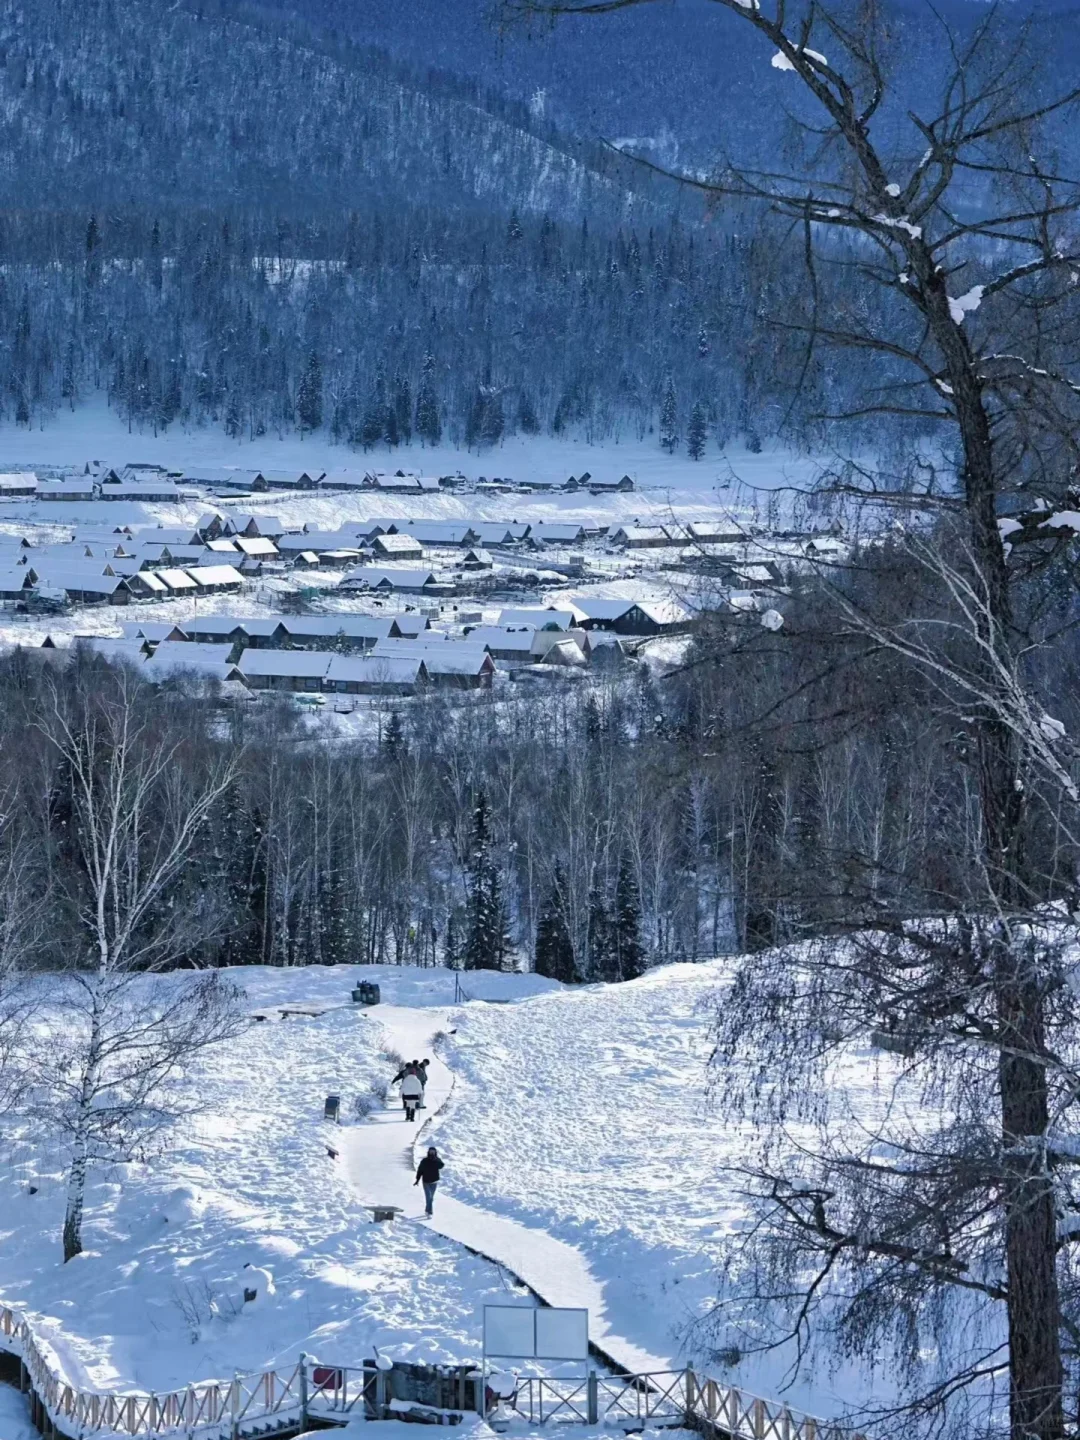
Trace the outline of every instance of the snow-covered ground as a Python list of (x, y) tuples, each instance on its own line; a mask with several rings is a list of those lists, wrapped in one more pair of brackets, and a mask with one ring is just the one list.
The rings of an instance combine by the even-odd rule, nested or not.
[(0, 468), (80, 465), (94, 459), (113, 464), (135, 462), (186, 470), (201, 466), (285, 469), (318, 466), (325, 470), (405, 469), (443, 475), (461, 470), (465, 475), (563, 480), (587, 470), (598, 478), (629, 473), (640, 486), (708, 491), (737, 479), (766, 489), (808, 479), (817, 468), (814, 462), (786, 452), (764, 451), (756, 456), (738, 448), (724, 453), (712, 449), (697, 463), (680, 451), (668, 456), (654, 437), (606, 441), (599, 444), (549, 437), (515, 436), (479, 453), (448, 445), (427, 448), (417, 445), (360, 452), (331, 442), (325, 435), (266, 436), (256, 440), (229, 439), (219, 426), (185, 431), (175, 427), (157, 437), (148, 431), (135, 432), (101, 401), (90, 401), (73, 411), (60, 411), (40, 430), (4, 425), (0, 430)]
[(14, 1388), (0, 1383), (0, 1440), (39, 1440), (38, 1432), (31, 1422), (27, 1398)]
[[(331, 1147), (340, 1148), (341, 1130), (321, 1120), (325, 1095), (340, 1093), (344, 1122), (352, 1124), (354, 1099), (391, 1075), (381, 1027), (349, 1005), (354, 970), (310, 968), (292, 971), (254, 970), (237, 973), (252, 1011), (286, 1003), (337, 1006), (318, 1018), (269, 1019), (205, 1057), (187, 1080), (202, 1112), (178, 1125), (167, 1149), (139, 1164), (97, 1173), (89, 1190), (84, 1255), (63, 1266), (59, 1238), (65, 1193), (60, 1156), (36, 1128), (7, 1138), (0, 1188), (0, 1302), (30, 1311), (68, 1379), (82, 1388), (162, 1390), (189, 1382), (294, 1362), (301, 1351), (349, 1365), (363, 1361), (374, 1343), (400, 1359), (454, 1361), (477, 1356), (480, 1305), (516, 1292), (500, 1270), (420, 1226), (372, 1224)], [(384, 998), (410, 1005), (452, 1002), (454, 978), (444, 971), (383, 971), (372, 966), (363, 977), (384, 980)], [(533, 977), (480, 977), (484, 993), (505, 997), (545, 986)], [(255, 1284), (256, 1302), (242, 1304), (243, 1289)]]
[[(629, 984), (568, 989), (529, 975), (465, 974), (466, 1003), (455, 1003), (456, 979), (449, 971), (382, 968), (235, 971), (249, 1012), (267, 1016), (199, 1061), (185, 1081), (201, 1112), (177, 1124), (167, 1149), (134, 1166), (96, 1175), (87, 1200), (86, 1253), (64, 1267), (58, 1245), (64, 1195), (61, 1158), (38, 1131), (9, 1134), (0, 1191), (0, 1301), (29, 1311), (67, 1377), (79, 1387), (158, 1389), (294, 1362), (301, 1350), (326, 1362), (355, 1365), (378, 1348), (397, 1359), (449, 1362), (477, 1359), (483, 1303), (530, 1302), (511, 1270), (553, 1303), (588, 1303), (595, 1339), (631, 1367), (694, 1364), (766, 1397), (782, 1392), (789, 1356), (775, 1354), (720, 1371), (715, 1352), (721, 1337), (700, 1324), (718, 1299), (716, 1273), (722, 1244), (745, 1223), (745, 1210), (723, 1168), (745, 1156), (749, 1135), (725, 1123), (710, 1105), (707, 1087), (710, 1013), (725, 993), (730, 961), (665, 967)], [(828, 1415), (891, 1389), (890, 1381), (820, 1355), (783, 1398), (811, 1414)], [(434, 1055), (428, 1111), (410, 1128), (393, 1098), (358, 1120), (354, 1101), (394, 1073), (387, 1049)], [(833, 1078), (866, 1119), (886, 1102), (887, 1056), (853, 1051)], [(430, 1138), (448, 1165), (431, 1225), (422, 1220), (411, 1167)], [(348, 1000), (355, 977), (381, 981), (383, 1005), (363, 1013)], [(406, 1214), (392, 1224), (373, 1224), (362, 1202), (399, 1204)], [(343, 1127), (322, 1121), (323, 1100), (341, 1094)], [(299, 1006), (319, 1013), (280, 1018), (281, 1006)], [(468, 1253), (468, 1245), (498, 1259), (506, 1269)], [(245, 1284), (258, 1290), (254, 1303), (241, 1303)], [(184, 984), (182, 975), (147, 983)]]

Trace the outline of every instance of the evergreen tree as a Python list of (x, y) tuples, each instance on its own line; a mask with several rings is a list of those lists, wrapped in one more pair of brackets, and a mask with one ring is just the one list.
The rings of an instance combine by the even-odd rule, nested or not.
[(460, 970), (464, 968), (464, 963), (461, 942), (461, 925), (456, 906), (449, 911), (444, 943), (444, 963), (447, 968), (453, 970)]
[(517, 423), (517, 429), (524, 434), (534, 435), (540, 433), (540, 422), (530, 393), (526, 390), (522, 390), (519, 400)]
[(537, 974), (569, 984), (580, 982), (570, 931), (566, 922), (563, 900), (566, 892), (565, 875), (561, 867), (557, 866), (546, 894), (537, 924), (534, 965)]
[(86, 231), (85, 244), (85, 262), (84, 273), (86, 284), (91, 287), (98, 284), (101, 278), (101, 260), (98, 253), (100, 246), (100, 233), (96, 216), (92, 214), (89, 218)]
[(611, 982), (620, 979), (613, 924), (603, 887), (595, 881), (589, 893), (588, 926), (589, 973), (592, 980)]
[(467, 450), (481, 444), (484, 431), (487, 405), (486, 395), (483, 386), (478, 386), (475, 391), (466, 417), (465, 432), (465, 442)]
[(401, 443), (409, 444), (412, 437), (412, 395), (410, 382), (407, 377), (399, 374), (394, 377), (392, 406), (394, 411), (396, 427)]
[(644, 947), (641, 934), (641, 905), (638, 885), (628, 856), (624, 855), (620, 862), (616, 883), (611, 930), (611, 943), (616, 974), (620, 980), (629, 980), (644, 974), (647, 967)]
[(386, 413), (385, 392), (385, 382), (381, 369), (376, 374), (363, 418), (360, 431), (360, 441), (364, 448), (368, 449), (378, 444), (384, 435)]
[(487, 395), (480, 438), (483, 445), (488, 446), (497, 444), (502, 438), (505, 422), (501, 395), (496, 390), (491, 390)]
[(660, 414), (660, 444), (672, 454), (678, 445), (677, 422), (677, 402), (673, 379), (669, 374), (666, 382), (666, 386)]
[(404, 727), (400, 713), (395, 710), (390, 714), (383, 737), (383, 745), (388, 758), (393, 762), (407, 755), (407, 742)]
[(441, 423), (434, 379), (435, 363), (434, 356), (429, 353), (425, 357), (422, 368), (416, 407), (416, 432), (424, 443), (434, 446), (441, 441)]
[(301, 432), (317, 430), (322, 422), (323, 389), (322, 368), (317, 352), (312, 348), (309, 353), (297, 393), (296, 412)]
[(474, 810), (467, 883), (468, 891), (467, 929), (464, 941), (463, 964), (464, 969), (503, 969), (507, 959), (510, 942), (507, 927), (500, 872), (493, 853), (492, 819), (490, 807), (484, 792), (479, 791)]
[(704, 406), (699, 400), (693, 407), (687, 435), (687, 451), (690, 457), (696, 461), (700, 460), (704, 454), (707, 430)]

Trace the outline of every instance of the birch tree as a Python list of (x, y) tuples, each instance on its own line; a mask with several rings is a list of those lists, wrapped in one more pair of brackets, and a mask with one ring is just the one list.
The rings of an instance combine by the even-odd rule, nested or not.
[(165, 1121), (160, 1094), (198, 1050), (227, 1036), (235, 1023), (232, 989), (213, 974), (163, 988), (147, 985), (147, 975), (182, 964), (220, 923), (220, 915), (186, 875), (211, 812), (233, 781), (234, 762), (220, 758), (170, 712), (165, 702), (128, 670), (94, 666), (70, 684), (51, 684), (40, 726), (56, 763), (54, 818), (59, 842), (70, 854), (70, 900), (78, 925), (64, 993), (60, 1030), (47, 1050), (43, 1107), (67, 1138), (70, 1158), (63, 1236), (64, 1260), (81, 1253), (86, 1186), (90, 1167), (100, 1161), (130, 1159), (142, 1142)]

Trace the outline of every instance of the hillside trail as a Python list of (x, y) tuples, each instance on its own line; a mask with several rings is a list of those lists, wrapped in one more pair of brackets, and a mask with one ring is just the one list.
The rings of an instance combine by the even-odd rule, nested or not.
[[(427, 1147), (427, 1137), (421, 1133), (449, 1100), (455, 1082), (451, 1071), (435, 1053), (433, 1038), (451, 1026), (446, 1009), (382, 1006), (365, 1013), (383, 1028), (386, 1048), (398, 1051), (405, 1060), (431, 1058), (425, 1103), (414, 1124), (407, 1123), (395, 1088), (386, 1108), (343, 1130), (340, 1146), (348, 1178), (365, 1204), (396, 1205), (408, 1220), (423, 1225), (508, 1269), (550, 1306), (588, 1308), (591, 1340), (607, 1359), (635, 1374), (679, 1368), (678, 1357), (654, 1354), (633, 1339), (633, 1316), (609, 1314), (602, 1285), (580, 1251), (542, 1230), (456, 1200), (453, 1158), (447, 1154), (445, 1178), (439, 1185), (432, 1218), (424, 1218), (423, 1189), (414, 1186), (415, 1167)], [(513, 1147), (500, 1136), (491, 1136), (492, 1145), (505, 1144), (507, 1165), (514, 1164)]]

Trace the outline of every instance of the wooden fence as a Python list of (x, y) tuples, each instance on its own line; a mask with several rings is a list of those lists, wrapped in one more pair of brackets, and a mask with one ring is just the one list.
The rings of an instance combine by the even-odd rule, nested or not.
[(514, 1396), (503, 1403), (507, 1410), (535, 1425), (554, 1420), (627, 1429), (661, 1425), (686, 1425), (720, 1440), (865, 1440), (842, 1425), (817, 1420), (782, 1404), (746, 1395), (736, 1388), (695, 1374), (688, 1369), (628, 1376), (593, 1376), (578, 1378), (522, 1377)]
[[(371, 1367), (339, 1367), (316, 1363), (303, 1356), (292, 1369), (262, 1371), (223, 1381), (214, 1380), (163, 1393), (122, 1394), (78, 1391), (57, 1374), (25, 1319), (7, 1307), (0, 1307), (0, 1348), (20, 1357), (38, 1418), (49, 1428), (71, 1438), (91, 1435), (156, 1436), (169, 1432), (236, 1439), (244, 1435), (305, 1428), (309, 1418), (346, 1421), (354, 1409), (381, 1414), (389, 1392), (386, 1373)], [(864, 1440), (839, 1424), (821, 1421), (684, 1369), (630, 1376), (522, 1377), (516, 1394), (502, 1403), (507, 1410), (534, 1423), (561, 1421), (637, 1429), (649, 1425), (689, 1425), (714, 1440)]]

